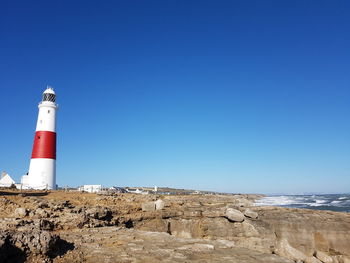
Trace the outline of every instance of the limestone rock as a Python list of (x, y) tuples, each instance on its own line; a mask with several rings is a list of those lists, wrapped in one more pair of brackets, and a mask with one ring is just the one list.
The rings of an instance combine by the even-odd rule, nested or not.
[(185, 216), (183, 217), (198, 217), (202, 216), (202, 211), (200, 210), (186, 210), (183, 215)]
[(305, 263), (322, 263), (320, 260), (315, 257), (311, 256), (313, 257), (308, 257), (305, 259)]
[[(25, 258), (25, 253), (32, 253), (33, 255), (50, 256), (54, 255), (57, 251), (63, 249), (61, 245), (69, 245), (71, 250), (72, 249), (71, 245), (61, 239), (59, 236), (50, 234), (49, 232), (43, 231), (0, 231), (0, 240), (2, 240), (3, 246), (5, 249), (3, 251), (0, 244), (0, 262), (25, 262), (20, 258)], [(13, 259), (13, 256), (18, 257)]]
[(14, 215), (17, 217), (22, 218), (26, 216), (27, 214), (27, 210), (25, 208), (19, 207), (21, 208), (16, 208), (14, 212)]
[(317, 258), (324, 263), (333, 263), (333, 260), (330, 256), (323, 252), (319, 251), (317, 251), (316, 254), (316, 258)]
[(101, 207), (97, 206), (98, 207), (91, 208), (85, 211), (85, 214), (89, 217), (94, 219), (105, 220), (109, 220), (111, 217), (111, 210), (105, 207)]
[(183, 250), (189, 250), (193, 252), (201, 252), (209, 250), (213, 250), (214, 248), (214, 246), (210, 244), (204, 244), (197, 243), (193, 244), (185, 245), (176, 249)]
[(156, 210), (160, 210), (164, 209), (165, 204), (163, 200), (159, 199), (156, 201), (155, 202), (155, 208)]
[(225, 211), (227, 210), (223, 207), (224, 208), (212, 208), (204, 209), (206, 210), (202, 211), (202, 215), (205, 217), (213, 218), (216, 217), (221, 217), (225, 216)]
[(54, 223), (50, 221), (45, 219), (41, 219), (39, 223), (41, 231), (42, 230), (48, 230), (50, 231), (54, 229)]
[(252, 204), (252, 202), (244, 198), (239, 198), (235, 200), (234, 204), (239, 207), (250, 207)]
[[(15, 232), (4, 238), (0, 237), (0, 262), (9, 262), (1, 259), (2, 255), (11, 252), (11, 248), (18, 252), (23, 251), (28, 258), (27, 262), (46, 262), (67, 263), (71, 262), (82, 263), (95, 263), (97, 257), (100, 262), (139, 262), (149, 263), (158, 262), (171, 263), (175, 262), (204, 263), (235, 263), (239, 262), (252, 263), (293, 263), (297, 262), (312, 263), (321, 263), (322, 261), (314, 256), (315, 251), (324, 251), (327, 257), (331, 256), (333, 263), (349, 263), (350, 249), (349, 231), (350, 227), (350, 214), (346, 213), (277, 207), (249, 207), (249, 203), (257, 197), (246, 195), (222, 195), (216, 194), (180, 195), (152, 195), (120, 194), (113, 196), (98, 196), (94, 194), (54, 191), (39, 197), (9, 195), (0, 199), (0, 228)], [(41, 255), (50, 254), (43, 248), (52, 245), (45, 245), (50, 239), (54, 244), (56, 239), (50, 237), (53, 233), (46, 230), (54, 230), (63, 239), (76, 245), (76, 249), (54, 258), (46, 259)], [(27, 208), (26, 215), (22, 218), (14, 214), (15, 209), (20, 207)], [(254, 219), (254, 215), (249, 210), (258, 213), (258, 217)], [(14, 262), (25, 262), (21, 259), (11, 260)], [(228, 214), (237, 216), (229, 219)], [(236, 221), (239, 214), (241, 222)]]
[(177, 237), (184, 238), (194, 238), (201, 237), (202, 234), (198, 219), (180, 219), (178, 220), (171, 220), (169, 226), (169, 232), (173, 235)]
[(306, 257), (306, 256), (304, 253), (293, 247), (289, 244), (288, 240), (284, 239), (280, 240), (279, 240), (276, 251), (274, 252), (279, 255), (295, 261), (300, 260), (305, 261)]
[(235, 222), (243, 222), (244, 220), (244, 214), (238, 210), (231, 208), (227, 208), (226, 211), (226, 216), (230, 221)]
[(35, 214), (36, 215), (40, 218), (44, 218), (49, 217), (48, 211), (47, 213), (44, 209), (40, 208), (37, 208), (39, 209), (36, 209)]
[(155, 211), (156, 210), (156, 206), (155, 202), (144, 202), (146, 203), (142, 203), (142, 211), (147, 212)]
[[(211, 240), (184, 238), (180, 238), (164, 233), (147, 232), (134, 229), (119, 229), (107, 227), (109, 228), (100, 228), (93, 233), (85, 229), (81, 232), (71, 233), (69, 238), (73, 239), (84, 240), (75, 251), (70, 252), (64, 255), (60, 258), (55, 258), (53, 262), (66, 263), (72, 262), (79, 263), (95, 263), (97, 258), (99, 262), (135, 262), (152, 263), (156, 262), (169, 263), (181, 262), (196, 263), (236, 263), (240, 262), (249, 263), (295, 263), (291, 261), (275, 255), (262, 253), (255, 251), (237, 247), (217, 247), (217, 240)], [(82, 252), (80, 259), (78, 252)]]
[(253, 219), (257, 219), (258, 217), (258, 213), (257, 213), (254, 211), (248, 208), (246, 210), (245, 208), (244, 214), (245, 216)]
[(231, 248), (235, 247), (235, 245), (234, 241), (224, 240), (216, 240), (217, 245), (215, 245), (219, 248)]

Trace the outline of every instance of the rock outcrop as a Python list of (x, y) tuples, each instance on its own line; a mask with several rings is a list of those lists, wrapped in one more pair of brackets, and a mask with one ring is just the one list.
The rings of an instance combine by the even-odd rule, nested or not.
[[(261, 262), (350, 263), (350, 214), (325, 211), (271, 207), (253, 207), (252, 202), (256, 195), (149, 195), (121, 194), (110, 196), (99, 196), (95, 194), (79, 193), (65, 193), (57, 191), (45, 196), (5, 196), (0, 198), (0, 262), (37, 262), (41, 260), (48, 262), (96, 262), (96, 257), (101, 262), (113, 262), (117, 258), (121, 262), (242, 262), (252, 263)], [(12, 256), (17, 261), (8, 261)]]
[(36, 261), (39, 258), (45, 261), (51, 261), (51, 259), (59, 255), (66, 253), (66, 251), (71, 250), (74, 248), (73, 244), (67, 242), (61, 239), (58, 235), (52, 234), (46, 231), (35, 230), (33, 231), (0, 231), (0, 262), (18, 262), (31, 261), (30, 257), (35, 258)]
[(21, 208), (16, 208), (14, 212), (14, 216), (20, 218), (22, 218), (26, 216), (27, 214), (27, 210), (25, 208), (19, 207)]

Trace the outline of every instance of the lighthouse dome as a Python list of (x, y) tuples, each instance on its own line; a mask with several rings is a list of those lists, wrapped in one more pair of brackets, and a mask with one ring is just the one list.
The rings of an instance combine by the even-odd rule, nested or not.
[(46, 90), (43, 93), (43, 97), (42, 101), (46, 101), (55, 102), (56, 98), (56, 95), (52, 87), (48, 86)]

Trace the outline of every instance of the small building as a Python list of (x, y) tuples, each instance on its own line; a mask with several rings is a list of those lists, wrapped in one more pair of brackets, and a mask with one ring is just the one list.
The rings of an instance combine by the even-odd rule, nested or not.
[(15, 181), (11, 178), (9, 174), (5, 172), (2, 172), (2, 174), (0, 180), (0, 187), (12, 187), (10, 186), (15, 185)]
[(84, 185), (80, 187), (79, 186), (78, 190), (81, 191), (92, 193), (97, 193), (102, 191), (102, 185)]
[(143, 194), (149, 194), (149, 192), (147, 191), (141, 190), (137, 188), (135, 189), (137, 190), (133, 190), (130, 188), (126, 189), (125, 189), (128, 193)]
[(20, 186), (21, 185), (19, 189), (21, 188), (24, 189), (30, 189), (29, 184), (30, 181), (29, 180), (28, 173), (24, 175), (21, 177), (21, 182)]

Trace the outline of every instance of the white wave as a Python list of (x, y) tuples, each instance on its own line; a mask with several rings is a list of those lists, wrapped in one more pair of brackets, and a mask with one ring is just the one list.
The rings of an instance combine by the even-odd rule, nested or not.
[(331, 204), (338, 204), (342, 202), (343, 201), (339, 201), (335, 200), (336, 201), (332, 201)]
[(300, 200), (301, 200), (305, 200), (303, 199), (298, 198), (299, 200), (296, 200), (296, 198), (292, 196), (272, 196), (268, 197), (265, 197), (260, 199), (256, 201), (254, 205), (257, 206), (284, 206), (296, 204), (305, 204), (304, 202), (300, 202)]
[(322, 203), (310, 203), (306, 205), (313, 207), (326, 206), (330, 206), (328, 204)]
[(324, 209), (326, 206), (330, 210), (341, 208), (344, 207), (344, 212), (350, 212), (349, 210), (345, 210), (345, 208), (350, 207), (350, 195), (348, 196), (335, 197), (330, 195), (306, 195), (302, 196), (298, 195), (284, 195), (280, 196), (268, 196), (255, 201), (254, 206), (271, 206), (294, 207), (300, 208), (319, 209)]

